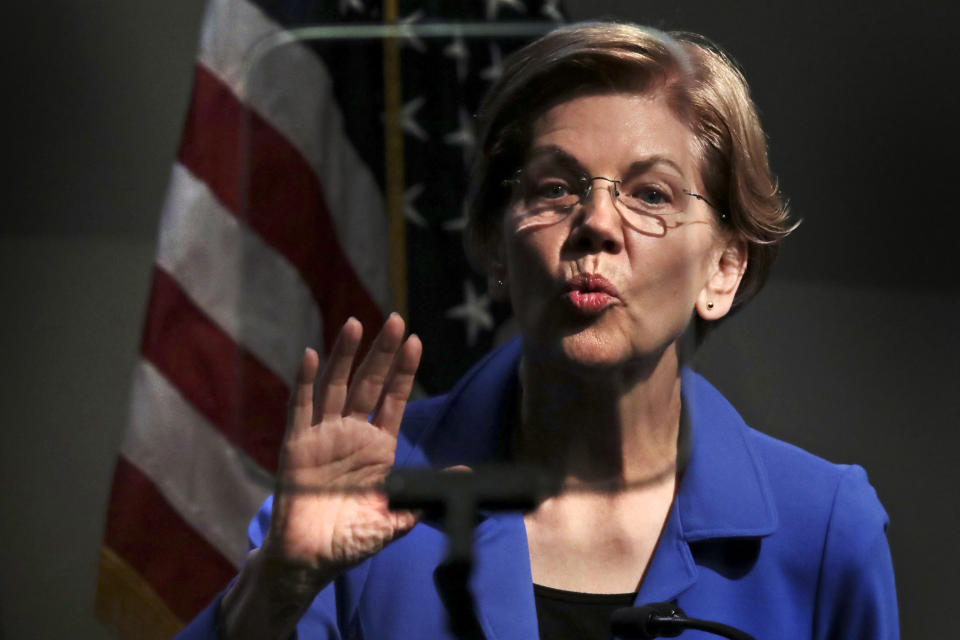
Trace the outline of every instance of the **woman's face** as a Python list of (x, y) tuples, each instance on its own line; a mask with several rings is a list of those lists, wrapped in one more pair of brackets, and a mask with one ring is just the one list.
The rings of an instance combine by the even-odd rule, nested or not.
[[(708, 205), (684, 192), (703, 193), (696, 160), (694, 135), (671, 112), (662, 97), (618, 93), (582, 96), (555, 106), (535, 121), (530, 152), (516, 179), (513, 197), (504, 218), (503, 271), (528, 356), (560, 366), (613, 367), (649, 360), (674, 343), (686, 327), (696, 306), (705, 311), (707, 302), (714, 302), (710, 315), (722, 310), (710, 297), (727, 243)], [(614, 202), (614, 183), (597, 177), (617, 180), (621, 201)], [(584, 197), (585, 185), (592, 185), (592, 193)]]

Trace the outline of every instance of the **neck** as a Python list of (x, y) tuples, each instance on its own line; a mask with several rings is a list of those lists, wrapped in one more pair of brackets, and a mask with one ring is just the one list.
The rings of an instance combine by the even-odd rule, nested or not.
[(603, 482), (630, 484), (661, 479), (664, 474), (672, 475), (676, 467), (681, 405), (679, 368), (676, 347), (672, 344), (653, 362), (625, 367), (612, 371), (573, 372), (525, 357), (521, 364), (520, 375), (522, 389), (519, 426), (514, 431), (513, 443), (517, 458), (540, 466), (572, 483)]

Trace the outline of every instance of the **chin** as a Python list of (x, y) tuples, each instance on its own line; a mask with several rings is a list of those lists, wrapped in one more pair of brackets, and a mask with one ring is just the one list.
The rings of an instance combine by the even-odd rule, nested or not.
[(545, 345), (542, 341), (538, 350), (545, 364), (575, 375), (603, 376), (605, 374), (641, 376), (655, 368), (665, 352), (669, 349), (673, 341), (666, 339), (662, 341), (651, 340), (649, 345), (637, 340), (637, 336), (625, 335), (619, 332), (604, 331), (595, 326), (561, 336), (556, 336)]
[(600, 335), (588, 330), (563, 337), (560, 342), (559, 356), (567, 366), (590, 371), (604, 371), (618, 368), (626, 365), (635, 359), (636, 355), (630, 348), (607, 336)]
[(614, 310), (610, 310), (598, 317), (587, 317), (567, 313), (565, 308), (551, 314), (550, 321), (532, 322), (521, 328), (526, 354), (546, 367), (559, 369), (571, 374), (595, 375), (647, 368), (656, 363), (676, 336), (669, 333), (657, 331), (658, 327), (650, 327), (641, 322), (629, 322)]

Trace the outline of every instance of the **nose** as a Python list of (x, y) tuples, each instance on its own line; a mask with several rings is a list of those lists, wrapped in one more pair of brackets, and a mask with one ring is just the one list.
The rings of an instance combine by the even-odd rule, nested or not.
[(603, 177), (590, 178), (590, 183), (581, 200), (580, 212), (571, 235), (571, 241), (577, 249), (590, 253), (606, 252), (617, 253), (623, 248), (623, 230), (616, 200), (618, 195), (619, 181)]

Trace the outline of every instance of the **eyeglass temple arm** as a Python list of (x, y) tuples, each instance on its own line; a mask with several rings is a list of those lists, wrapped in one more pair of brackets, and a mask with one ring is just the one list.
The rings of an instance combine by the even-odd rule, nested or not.
[(682, 191), (689, 196), (693, 197), (703, 202), (716, 211), (719, 215), (721, 220), (725, 220), (728, 218), (727, 214), (709, 200), (703, 195), (685, 190)]

